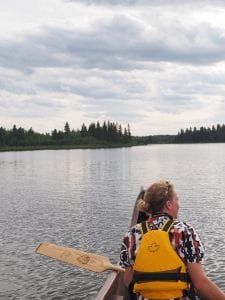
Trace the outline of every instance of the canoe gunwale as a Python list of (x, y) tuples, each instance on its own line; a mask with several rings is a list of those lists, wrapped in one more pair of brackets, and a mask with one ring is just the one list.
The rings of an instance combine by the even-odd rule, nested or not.
[[(128, 297), (128, 293), (127, 289), (123, 283), (123, 273), (115, 271), (112, 271), (109, 275), (104, 284), (97, 295), (96, 299), (94, 300), (113, 300), (120, 299), (127, 300), (129, 296)], [(134, 205), (130, 227), (134, 226), (138, 222), (139, 218), (139, 211), (137, 207), (137, 203), (141, 196), (143, 192), (143, 187), (141, 187), (140, 191), (137, 197)]]

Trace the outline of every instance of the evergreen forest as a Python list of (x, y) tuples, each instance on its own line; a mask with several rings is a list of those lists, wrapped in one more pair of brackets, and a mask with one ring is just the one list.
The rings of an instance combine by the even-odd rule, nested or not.
[(65, 123), (64, 130), (58, 130), (54, 129), (49, 135), (49, 133), (43, 134), (36, 132), (31, 128), (29, 130), (25, 130), (24, 128), (14, 125), (12, 129), (8, 130), (0, 126), (0, 147), (37, 147), (60, 146), (92, 146), (96, 146), (100, 145), (102, 146), (111, 144), (115, 145), (119, 144), (124, 145), (128, 144), (131, 140), (131, 133), (129, 124), (126, 128), (122, 128), (122, 125), (112, 122), (108, 121), (107, 123), (105, 120), (101, 126), (99, 122), (95, 123), (91, 123), (88, 127), (83, 123), (80, 129), (75, 130), (73, 129), (71, 130), (68, 122)]
[(182, 129), (175, 135), (166, 135), (132, 136), (129, 123), (124, 129), (121, 124), (108, 121), (104, 121), (101, 125), (99, 122), (89, 124), (88, 126), (83, 123), (80, 129), (75, 130), (71, 130), (68, 122), (66, 122), (63, 130), (58, 130), (54, 129), (51, 133), (44, 133), (46, 134), (35, 132), (31, 127), (28, 131), (21, 127), (14, 125), (12, 129), (6, 129), (0, 126), (0, 151), (15, 150), (38, 149), (79, 148), (91, 148), (116, 147), (153, 144), (158, 144), (162, 143), (166, 144), (179, 143), (221, 143), (225, 142), (225, 124), (219, 125), (221, 124), (214, 125), (210, 128), (208, 127), (192, 128)]
[(224, 125), (217, 124), (215, 127), (214, 124), (211, 128), (207, 127), (208, 128), (202, 127), (201, 126), (198, 130), (195, 126), (193, 129), (191, 128), (185, 130), (181, 129), (181, 130), (175, 137), (175, 142), (180, 143), (214, 143), (225, 142), (225, 125), (223, 124)]

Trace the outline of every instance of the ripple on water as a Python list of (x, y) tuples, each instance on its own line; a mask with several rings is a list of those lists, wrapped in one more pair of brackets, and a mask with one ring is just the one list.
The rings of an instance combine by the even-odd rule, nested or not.
[(93, 300), (109, 272), (94, 273), (71, 266), (34, 254), (34, 250), (40, 242), (46, 241), (108, 256), (114, 264), (118, 261), (120, 244), (123, 236), (128, 227), (135, 198), (141, 186), (160, 178), (167, 178), (174, 182), (180, 195), (181, 213), (181, 218), (191, 223), (197, 230), (206, 247), (205, 260), (205, 268), (208, 274), (219, 286), (225, 290), (225, 284), (223, 279), (225, 260), (225, 234), (223, 228), (225, 213), (224, 193), (225, 187), (224, 175), (225, 165), (225, 145), (159, 145), (126, 149), (52, 151), (13, 153), (1, 153), (0, 184), (1, 195), (0, 202), (0, 226), (1, 230), (0, 239), (1, 248), (0, 257), (0, 300), (7, 300), (66, 300)]

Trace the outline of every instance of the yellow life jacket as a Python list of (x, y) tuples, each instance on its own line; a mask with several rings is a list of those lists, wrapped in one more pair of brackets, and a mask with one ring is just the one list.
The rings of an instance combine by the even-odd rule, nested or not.
[(189, 290), (189, 281), (186, 267), (183, 261), (178, 255), (171, 244), (169, 237), (169, 232), (175, 220), (168, 220), (162, 228), (157, 230), (150, 230), (148, 227), (147, 222), (142, 222), (142, 238), (135, 261), (133, 268), (134, 272), (134, 292), (139, 293), (143, 296), (150, 299), (163, 299), (178, 298), (183, 296), (183, 292)]

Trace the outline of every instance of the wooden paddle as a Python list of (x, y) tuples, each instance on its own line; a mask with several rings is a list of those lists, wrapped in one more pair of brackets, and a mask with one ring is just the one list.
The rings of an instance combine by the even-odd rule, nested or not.
[(102, 256), (92, 253), (85, 252), (83, 251), (72, 248), (60, 246), (57, 245), (44, 242), (45, 243), (41, 243), (36, 249), (35, 252), (67, 263), (83, 268), (96, 272), (102, 272), (106, 270), (124, 271), (124, 269), (118, 266), (114, 265), (112, 265), (108, 258), (109, 257)]

